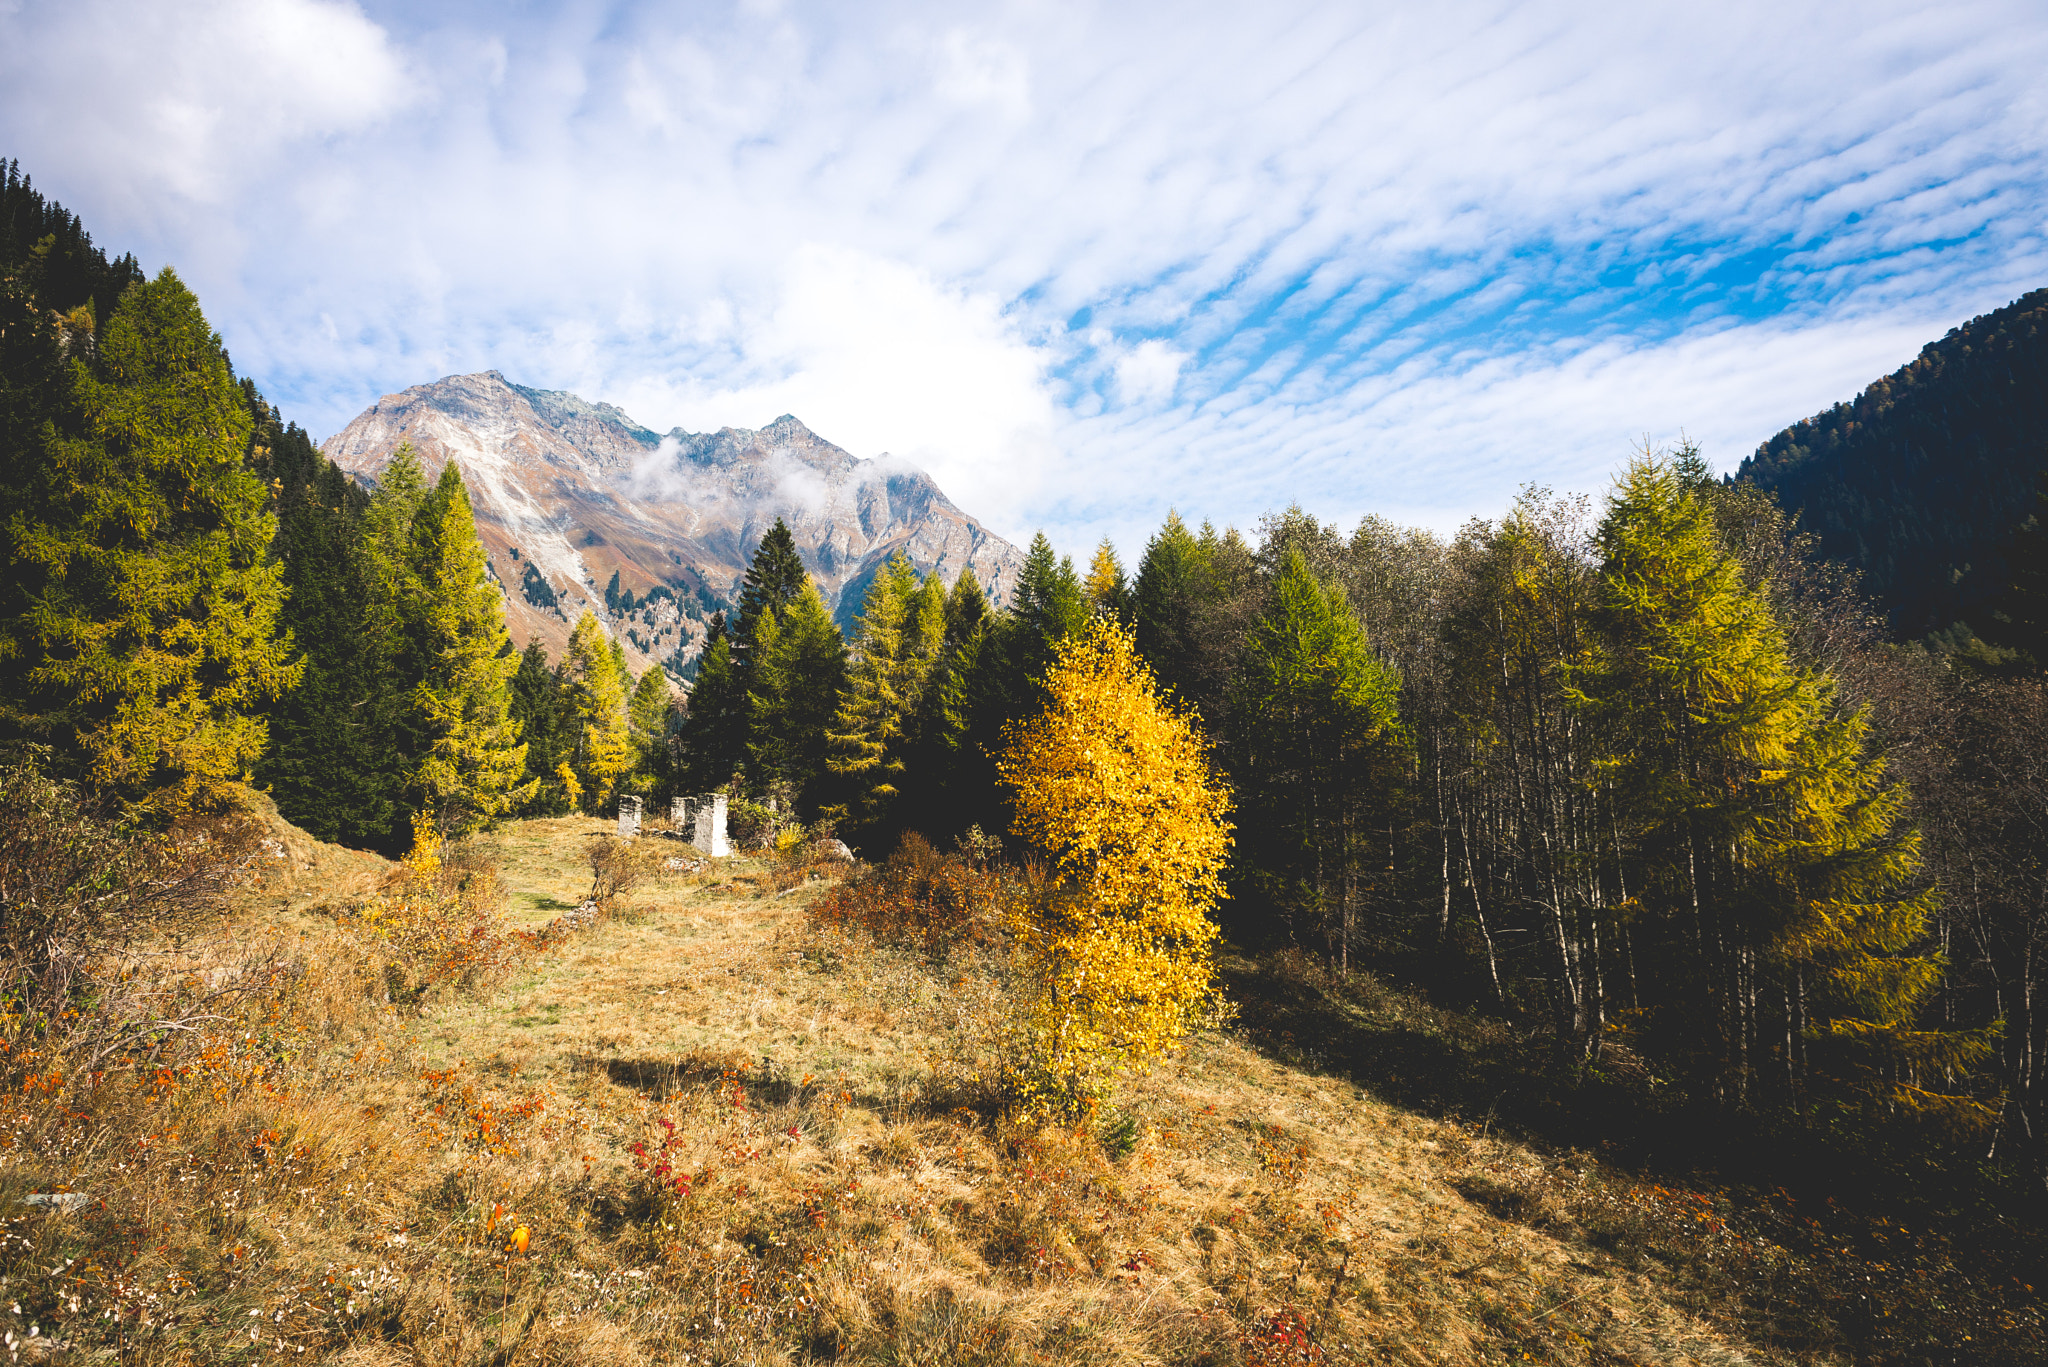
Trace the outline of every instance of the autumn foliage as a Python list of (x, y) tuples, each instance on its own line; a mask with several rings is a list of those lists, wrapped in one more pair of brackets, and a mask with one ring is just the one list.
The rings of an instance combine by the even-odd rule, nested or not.
[(1020, 1079), (1028, 1109), (1071, 1112), (1089, 1109), (1112, 1074), (1144, 1065), (1181, 1041), (1214, 1001), (1210, 947), (1218, 932), (1210, 914), (1222, 895), (1221, 873), (1230, 843), (1229, 795), (1211, 772), (1190, 718), (1163, 701), (1127, 630), (1099, 617), (1057, 647), (1044, 679), (1047, 705), (1040, 715), (1009, 730), (997, 771), (1014, 793), (1014, 830), (1045, 857), (1048, 877), (1021, 904), (1016, 932), (1038, 990), (1026, 1013), (1032, 1056)]

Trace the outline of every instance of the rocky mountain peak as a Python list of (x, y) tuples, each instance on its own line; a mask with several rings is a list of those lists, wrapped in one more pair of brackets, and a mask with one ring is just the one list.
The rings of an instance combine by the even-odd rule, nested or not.
[(658, 660), (678, 672), (695, 656), (712, 612), (731, 609), (758, 541), (779, 517), (788, 522), (800, 552), (843, 626), (850, 626), (876, 573), (897, 551), (949, 583), (968, 567), (1000, 603), (1008, 597), (1022, 563), (1021, 553), (954, 505), (922, 469), (892, 458), (860, 460), (785, 413), (762, 428), (656, 434), (613, 405), (517, 384), (494, 370), (444, 379), (383, 397), (321, 447), (343, 468), (372, 484), (400, 444), (410, 442), (433, 477), (452, 458), (464, 472), (494, 573), (507, 595), (507, 620), (518, 643), (539, 639), (558, 655), (574, 620), (587, 607), (610, 625), (638, 669)]

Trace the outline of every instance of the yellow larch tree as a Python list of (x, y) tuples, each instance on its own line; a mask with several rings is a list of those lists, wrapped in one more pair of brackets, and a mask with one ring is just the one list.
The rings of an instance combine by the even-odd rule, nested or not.
[(1024, 1015), (1031, 1056), (1017, 1078), (1027, 1111), (1073, 1115), (1092, 1109), (1116, 1073), (1142, 1067), (1179, 1043), (1213, 1005), (1215, 994), (1210, 949), (1218, 933), (1211, 912), (1223, 895), (1221, 876), (1231, 839), (1229, 794), (1212, 772), (1190, 718), (1163, 702), (1149, 668), (1136, 656), (1130, 631), (1105, 617), (1057, 644), (1044, 680), (1048, 704), (1038, 716), (1008, 729), (997, 771), (1015, 794), (1014, 830), (1045, 856), (1051, 878), (1020, 906), (1018, 932), (1036, 987)]

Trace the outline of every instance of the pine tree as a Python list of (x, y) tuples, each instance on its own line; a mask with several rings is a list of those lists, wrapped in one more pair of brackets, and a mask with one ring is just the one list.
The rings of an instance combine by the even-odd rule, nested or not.
[(411, 807), (434, 815), (440, 832), (451, 837), (479, 829), (535, 795), (538, 781), (523, 781), (526, 753), (512, 709), (509, 683), (519, 666), (505, 629), (501, 593), (485, 572), (486, 560), (458, 464), (450, 460), (415, 518), (413, 572), (419, 596), (407, 607), (422, 676), (413, 691), (413, 705), (424, 742), (410, 786)]
[(1247, 809), (1239, 843), (1245, 879), (1298, 936), (1320, 933), (1333, 961), (1347, 969), (1361, 912), (1369, 900), (1392, 900), (1384, 864), (1408, 739), (1398, 719), (1398, 678), (1375, 656), (1341, 592), (1317, 581), (1298, 548), (1286, 551), (1265, 614), (1246, 642), (1232, 706), (1231, 752), (1237, 784), (1260, 797), (1256, 809)]
[(1100, 617), (1057, 644), (1044, 680), (1047, 705), (1041, 713), (1011, 728), (997, 769), (1014, 795), (1017, 833), (1048, 860), (1055, 882), (1029, 901), (1020, 919), (1020, 942), (1037, 988), (1027, 1016), (1032, 1054), (1020, 1077), (1029, 1107), (1071, 1115), (1092, 1109), (1113, 1073), (1144, 1066), (1187, 1036), (1214, 992), (1209, 948), (1218, 933), (1210, 914), (1222, 894), (1221, 872), (1230, 846), (1229, 793), (1210, 773), (1201, 741), (1186, 717), (1164, 703), (1124, 629)]
[(815, 810), (826, 769), (827, 733), (834, 717), (846, 670), (845, 645), (814, 584), (807, 577), (800, 593), (785, 606), (765, 610), (755, 626), (752, 663), (747, 676), (748, 776), (761, 789), (786, 792), (802, 809)]
[(630, 770), (634, 757), (630, 741), (625, 692), (620, 683), (619, 671), (603, 629), (594, 615), (585, 610), (573, 628), (564, 662), (574, 690), (571, 695), (577, 733), (573, 771), (581, 789), (585, 812), (602, 813), (610, 803), (620, 779)]
[[(261, 485), (244, 466), (254, 425), (219, 344), (190, 292), (169, 269), (123, 294), (89, 356), (70, 359), (68, 377), (52, 374), (45, 358), (28, 394), (60, 408), (34, 424), (17, 410), (8, 425), (32, 428), (27, 446), (12, 450), (1, 510), (8, 561), (8, 616), (0, 625), (0, 670), (5, 670), (9, 729), (46, 740), (105, 792), (160, 817), (219, 798), (225, 785), (248, 774), (266, 744), (265, 703), (297, 683), (302, 670), (277, 622), (285, 593), (280, 566), (267, 555), (277, 527)], [(9, 396), (23, 394), (10, 376)]]

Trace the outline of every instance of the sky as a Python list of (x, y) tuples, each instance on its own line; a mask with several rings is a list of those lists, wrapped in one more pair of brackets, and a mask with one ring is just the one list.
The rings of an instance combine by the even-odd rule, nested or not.
[(1598, 494), (1633, 449), (1689, 437), (1725, 472), (1781, 427), (1852, 395), (1955, 325), (2048, 283), (2048, 9), (2039, 0), (1659, 3), (1037, 3), (359, 4), (349, 0), (0, 0), (0, 150), (85, 221), (98, 244), (180, 272), (246, 376), (318, 439), (397, 389), (480, 369), (614, 403), (656, 430), (761, 426), (787, 412), (860, 457), (891, 453), (926, 467), (960, 506), (1012, 540), (1041, 529), (1079, 558), (1107, 534), (1132, 563), (1167, 511), (1244, 527), (1294, 502), (1345, 529), (1366, 513), (1443, 530), (1502, 511), (1525, 483)]

